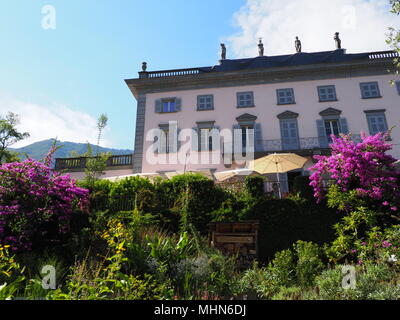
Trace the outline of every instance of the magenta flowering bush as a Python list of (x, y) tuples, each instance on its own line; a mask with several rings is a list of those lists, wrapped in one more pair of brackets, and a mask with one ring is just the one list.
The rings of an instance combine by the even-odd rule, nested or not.
[(314, 156), (318, 161), (310, 170), (314, 171), (310, 178), (310, 184), (314, 190), (314, 195), (318, 201), (324, 198), (325, 192), (322, 181), (328, 177), (333, 180), (335, 185), (339, 186), (340, 189), (343, 193), (355, 189), (360, 197), (369, 198), (379, 201), (388, 211), (397, 211), (400, 196), (399, 173), (396, 169), (395, 165), (396, 159), (385, 152), (392, 150), (392, 145), (385, 142), (387, 134), (379, 133), (373, 136), (369, 136), (361, 135), (361, 142), (356, 142), (352, 140), (350, 135), (343, 135), (339, 137), (332, 136), (333, 143), (330, 145), (332, 152), (330, 156)]
[(376, 227), (369, 231), (363, 239), (355, 241), (353, 250), (351, 248), (350, 254), (358, 264), (373, 263), (388, 263), (393, 267), (400, 267), (400, 225), (396, 225), (387, 228), (383, 231)]
[(58, 175), (53, 173), (51, 168), (45, 164), (31, 159), (20, 162), (8, 163), (0, 166), (0, 245), (8, 245), (14, 250), (30, 250), (36, 247), (58, 244), (69, 235), (71, 218), (78, 212), (87, 212), (88, 204), (88, 190), (77, 187), (74, 180), (68, 175)]

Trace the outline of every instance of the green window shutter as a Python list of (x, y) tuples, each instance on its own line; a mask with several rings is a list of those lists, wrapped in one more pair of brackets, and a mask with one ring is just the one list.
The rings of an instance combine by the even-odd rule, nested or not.
[(208, 151), (208, 141), (209, 131), (206, 129), (200, 129), (199, 131), (198, 129), (200, 142), (200, 147), (199, 151)]
[[(218, 134), (219, 144), (219, 148), (218, 150), (216, 143), (218, 142), (216, 141), (213, 140), (213, 144), (212, 149), (214, 151), (222, 150), (221, 141), (220, 137)], [(219, 133), (220, 131), (220, 126), (214, 126), (213, 129), (216, 129)]]
[(169, 136), (167, 136), (167, 139), (169, 139), (168, 143), (169, 147), (169, 152), (172, 153), (176, 153), (177, 151), (177, 140), (178, 142), (177, 135), (177, 130), (178, 132), (177, 124), (175, 123), (170, 126)]
[(162, 103), (161, 99), (157, 99), (155, 102), (155, 112), (157, 113), (161, 113), (162, 111)]
[(153, 144), (153, 152), (154, 154), (158, 154), (160, 151), (158, 147), (160, 138), (159, 133), (160, 133), (159, 130), (155, 136), (154, 135)]
[(254, 137), (255, 141), (254, 145), (255, 151), (262, 151), (263, 147), (262, 134), (261, 128), (261, 124), (260, 123), (256, 123), (254, 127)]
[[(235, 148), (235, 144), (238, 143), (241, 149), (242, 147), (242, 137), (241, 132), (239, 135), (235, 136), (235, 130), (241, 130), (241, 128), (239, 124), (234, 124), (232, 127), (232, 154), (234, 154), (237, 150)], [(235, 141), (239, 139), (239, 141), (238, 142)]]
[(329, 146), (327, 136), (326, 138), (326, 133), (325, 128), (324, 121), (319, 119), (320, 120), (316, 120), (316, 124), (317, 128), (318, 136), (320, 147), (325, 148), (326, 148)]
[(193, 127), (192, 129), (191, 146), (191, 151), (199, 151), (199, 134), (198, 129), (197, 127)]
[(179, 139), (179, 135), (181, 131), (181, 130), (179, 127), (177, 130), (177, 151), (178, 153), (181, 147), (181, 143), (182, 143)]
[(167, 149), (167, 142), (168, 136), (167, 132), (164, 131), (160, 129), (160, 140), (159, 151), (161, 154), (166, 153)]
[(181, 111), (181, 98), (175, 98), (175, 109), (177, 112)]
[(345, 118), (341, 118), (339, 119), (340, 125), (340, 130), (341, 130), (340, 132), (344, 134), (348, 134), (349, 132), (348, 128), (347, 119)]

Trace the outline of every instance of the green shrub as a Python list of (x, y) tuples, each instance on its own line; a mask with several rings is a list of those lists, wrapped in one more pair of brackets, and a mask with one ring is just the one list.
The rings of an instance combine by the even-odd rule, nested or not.
[(342, 272), (342, 265), (338, 265), (333, 268), (325, 270), (319, 275), (315, 278), (315, 282), (318, 289), (320, 299), (325, 300), (336, 300), (345, 299), (347, 296), (347, 292), (342, 286), (343, 275)]
[(290, 248), (297, 240), (310, 241), (321, 244), (333, 241), (335, 237), (333, 226), (340, 218), (335, 211), (322, 205), (316, 205), (304, 200), (298, 201), (287, 199), (267, 199), (256, 202), (252, 206), (245, 208), (243, 214), (240, 215), (241, 220), (258, 220), (260, 224), (258, 236), (259, 260), (265, 262), (271, 260), (276, 252)]
[(274, 258), (268, 267), (268, 269), (274, 276), (274, 277), (280, 285), (280, 286), (289, 287), (296, 283), (296, 266), (295, 259), (294, 255), (292, 251), (288, 249), (289, 250), (284, 250), (276, 253)]
[(279, 289), (279, 280), (275, 277), (274, 273), (270, 272), (267, 268), (260, 267), (256, 261), (252, 268), (245, 271), (239, 282), (240, 293), (250, 299), (256, 299), (254, 298), (265, 299), (271, 299), (274, 295), (278, 293)]
[[(356, 287), (354, 290), (350, 290), (350, 298), (358, 300), (369, 300), (386, 291), (388, 293), (387, 289), (394, 274), (387, 265), (368, 264), (357, 268), (356, 279)], [(392, 290), (388, 291), (396, 295), (396, 292)], [(392, 286), (397, 287), (393, 283)], [(396, 298), (400, 298), (399, 296)]]
[(294, 246), (297, 256), (297, 260), (296, 273), (299, 284), (303, 287), (309, 287), (313, 285), (315, 277), (323, 271), (324, 265), (321, 259), (321, 250), (318, 245), (310, 242), (298, 241)]
[(254, 175), (256, 176), (247, 176), (245, 180), (245, 188), (247, 192), (252, 198), (259, 199), (264, 198), (265, 193), (264, 192), (264, 182), (265, 178), (262, 176)]
[(272, 300), (300, 300), (304, 289), (303, 289), (299, 287), (280, 287), (278, 293), (272, 297)]
[(310, 181), (309, 176), (296, 176), (294, 179), (293, 184), (293, 188), (295, 193), (299, 193), (301, 197), (308, 200), (312, 202), (315, 202), (314, 193), (313, 188), (309, 185)]
[(365, 300), (388, 299), (392, 300), (396, 299), (400, 299), (400, 288), (398, 284), (398, 275), (386, 265), (379, 264), (368, 264), (364, 266), (357, 266), (356, 268), (355, 289), (345, 289), (342, 287), (342, 283), (344, 275), (342, 273), (342, 265), (337, 265), (332, 269), (325, 270), (322, 274), (316, 277), (316, 283), (319, 293), (321, 299), (326, 300)]
[(110, 192), (112, 188), (115, 183), (109, 180), (102, 179), (98, 179), (93, 181), (93, 183), (86, 180), (81, 180), (77, 181), (77, 185), (90, 191), (89, 197), (90, 201), (90, 209), (92, 212), (104, 209), (104, 208), (108, 208), (109, 196)]

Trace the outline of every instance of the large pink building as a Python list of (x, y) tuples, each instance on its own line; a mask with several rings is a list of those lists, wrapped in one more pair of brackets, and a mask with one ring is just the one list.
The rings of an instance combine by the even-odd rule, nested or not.
[[(217, 164), (210, 161), (189, 161), (193, 154), (212, 151), (212, 142), (207, 135), (199, 136), (197, 146), (184, 150), (181, 161), (176, 161), (176, 150), (188, 139), (180, 141), (177, 148), (169, 148), (172, 139), (178, 139), (183, 129), (192, 129), (200, 132), (214, 128), (218, 131), (225, 129), (239, 129), (242, 133), (232, 139), (242, 139), (244, 148), (250, 139), (254, 138), (255, 158), (274, 152), (292, 152), (308, 157), (309, 161), (302, 171), (281, 175), (282, 180), (287, 180), (297, 174), (304, 174), (312, 164), (312, 155), (328, 153), (330, 134), (353, 133), (356, 140), (362, 132), (373, 134), (393, 128), (391, 138), (394, 145), (393, 154), (400, 159), (399, 139), (400, 101), (400, 82), (391, 83), (395, 76), (387, 71), (394, 68), (393, 59), (398, 55), (392, 51), (349, 54), (343, 48), (332, 51), (275, 56), (262, 56), (246, 59), (222, 59), (216, 66), (173, 70), (147, 72), (145, 64), (139, 78), (125, 80), (138, 102), (133, 172), (162, 172), (180, 170), (205, 170), (219, 171), (242, 166), (235, 163), (225, 164), (222, 159)], [(156, 154), (166, 156), (167, 161), (149, 161), (149, 150), (153, 150), (154, 141), (149, 132), (157, 128), (168, 133), (175, 125), (178, 133), (161, 140), (161, 147)], [(222, 147), (221, 157), (225, 154)]]
[[(133, 164), (120, 170), (107, 171), (108, 176), (125, 174), (199, 170), (223, 171), (245, 166), (233, 156), (232, 162), (224, 160), (235, 151), (231, 143), (243, 146), (242, 152), (254, 150), (254, 158), (276, 152), (292, 152), (309, 158), (303, 170), (279, 175), (282, 181), (289, 181), (299, 174), (308, 174), (307, 170), (312, 164), (312, 155), (329, 153), (330, 134), (351, 133), (358, 139), (361, 131), (371, 135), (394, 127), (391, 133), (394, 157), (400, 158), (400, 127), (400, 81), (390, 82), (396, 78), (389, 70), (394, 68), (393, 59), (398, 55), (393, 51), (349, 54), (343, 48), (331, 51), (308, 53), (298, 52), (294, 54), (279, 56), (260, 56), (244, 59), (221, 59), (216, 66), (160, 71), (148, 71), (145, 62), (138, 78), (125, 80), (137, 101), (136, 129)], [(165, 132), (165, 137), (154, 137)]]

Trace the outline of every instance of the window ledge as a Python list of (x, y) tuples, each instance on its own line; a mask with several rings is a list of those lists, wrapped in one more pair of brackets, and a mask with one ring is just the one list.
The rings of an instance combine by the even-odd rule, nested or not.
[(177, 113), (181, 111), (171, 111), (169, 112), (155, 112), (158, 114), (164, 114)]
[(374, 97), (361, 97), (361, 99), (378, 99), (383, 97), (381, 96), (378, 96)]
[(289, 103), (277, 103), (277, 105), (289, 105), (296, 104), (296, 102), (293, 102)]
[(331, 99), (333, 100), (319, 100), (318, 102), (322, 103), (327, 102), (337, 102), (340, 100), (336, 99)]
[(256, 106), (254, 105), (250, 105), (246, 106), (235, 106), (238, 108), (253, 108)]
[(214, 109), (215, 108), (205, 109), (198, 109), (197, 107), (196, 111), (213, 111)]

